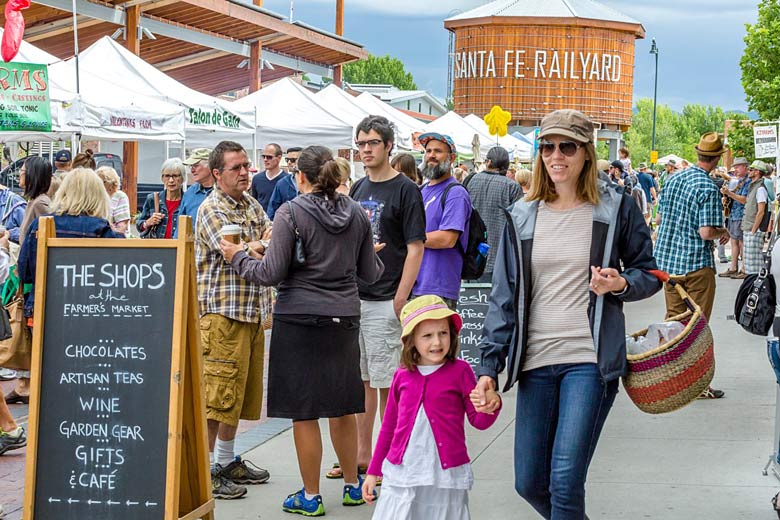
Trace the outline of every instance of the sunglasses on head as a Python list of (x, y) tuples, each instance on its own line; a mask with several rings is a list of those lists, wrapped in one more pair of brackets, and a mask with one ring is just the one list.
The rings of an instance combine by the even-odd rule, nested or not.
[(555, 143), (547, 141), (540, 141), (539, 147), (543, 156), (548, 158), (555, 151), (556, 147), (559, 149), (562, 154), (568, 157), (572, 157), (582, 145), (582, 144), (572, 141), (562, 141), (556, 145)]

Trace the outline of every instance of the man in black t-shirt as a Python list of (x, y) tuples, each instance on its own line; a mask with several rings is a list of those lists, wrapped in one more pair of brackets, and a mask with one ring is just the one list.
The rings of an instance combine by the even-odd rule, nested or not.
[(385, 266), (384, 272), (378, 281), (369, 286), (358, 284), (361, 301), (361, 329), (360, 333), (361, 371), (365, 387), (366, 413), (358, 415), (358, 465), (367, 465), (371, 458), (372, 436), (377, 407), (377, 389), (379, 389), (379, 410), (382, 418), (393, 376), (400, 363), (401, 339), (400, 312), (409, 297), (422, 261), (426, 231), (426, 223), (422, 197), (416, 184), (404, 175), (397, 172), (390, 165), (389, 156), (394, 144), (394, 128), (386, 118), (379, 116), (368, 116), (356, 128), (356, 143), (367, 175), (355, 183), (350, 192), (350, 197), (359, 202), (368, 215), (371, 222), (375, 243), (382, 247), (378, 254)]

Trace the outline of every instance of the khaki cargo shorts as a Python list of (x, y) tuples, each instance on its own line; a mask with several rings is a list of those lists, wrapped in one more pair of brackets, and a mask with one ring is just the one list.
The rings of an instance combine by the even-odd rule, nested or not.
[(206, 415), (208, 420), (213, 420), (233, 426), (237, 426), (240, 419), (249, 420), (256, 420), (260, 418), (262, 405), (263, 391), (264, 331), (260, 323), (249, 323), (237, 321), (218, 314), (207, 314), (200, 318), (201, 339), (204, 358), (204, 382), (206, 397)]
[(402, 346), (401, 339), (402, 328), (393, 308), (393, 301), (369, 301), (361, 300), (361, 312), (359, 342), (361, 355), (360, 366), (362, 380), (369, 382), (370, 388), (390, 388), (393, 376), (399, 366)]

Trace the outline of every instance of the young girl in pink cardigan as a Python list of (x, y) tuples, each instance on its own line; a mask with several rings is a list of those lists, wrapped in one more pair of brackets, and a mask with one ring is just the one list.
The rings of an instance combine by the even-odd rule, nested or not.
[[(368, 502), (374, 501), (377, 478), (383, 476), (382, 492), (373, 516), (373, 520), (466, 520), (470, 519), (468, 504), (468, 490), (472, 487), (473, 478), (466, 446), (463, 416), (467, 416), (471, 424), (478, 429), (486, 429), (496, 421), (498, 410), (493, 414), (477, 413), (470, 399), (470, 392), (476, 387), (476, 378), (469, 364), (457, 358), (458, 336), (462, 323), (460, 316), (448, 308), (442, 299), (436, 296), (422, 296), (408, 303), (401, 312), (403, 350), (401, 356), (402, 366), (395, 372), (381, 429), (363, 487), (363, 497)], [(489, 395), (488, 400), (499, 399), (497, 395)]]

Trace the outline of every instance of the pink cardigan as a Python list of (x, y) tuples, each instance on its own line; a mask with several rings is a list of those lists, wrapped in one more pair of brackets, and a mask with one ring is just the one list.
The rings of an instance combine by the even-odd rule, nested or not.
[(477, 383), (473, 370), (468, 363), (460, 359), (446, 363), (432, 374), (424, 376), (415, 368), (412, 372), (402, 367), (396, 371), (390, 390), (386, 410), (372, 459), (367, 474), (382, 476), (381, 467), (385, 458), (393, 464), (401, 464), (421, 403), (431, 426), (443, 469), (453, 468), (470, 462), (465, 441), (464, 413), (474, 427), (483, 430), (491, 426), (498, 418), (498, 411), (493, 415), (476, 412), (468, 396)]

